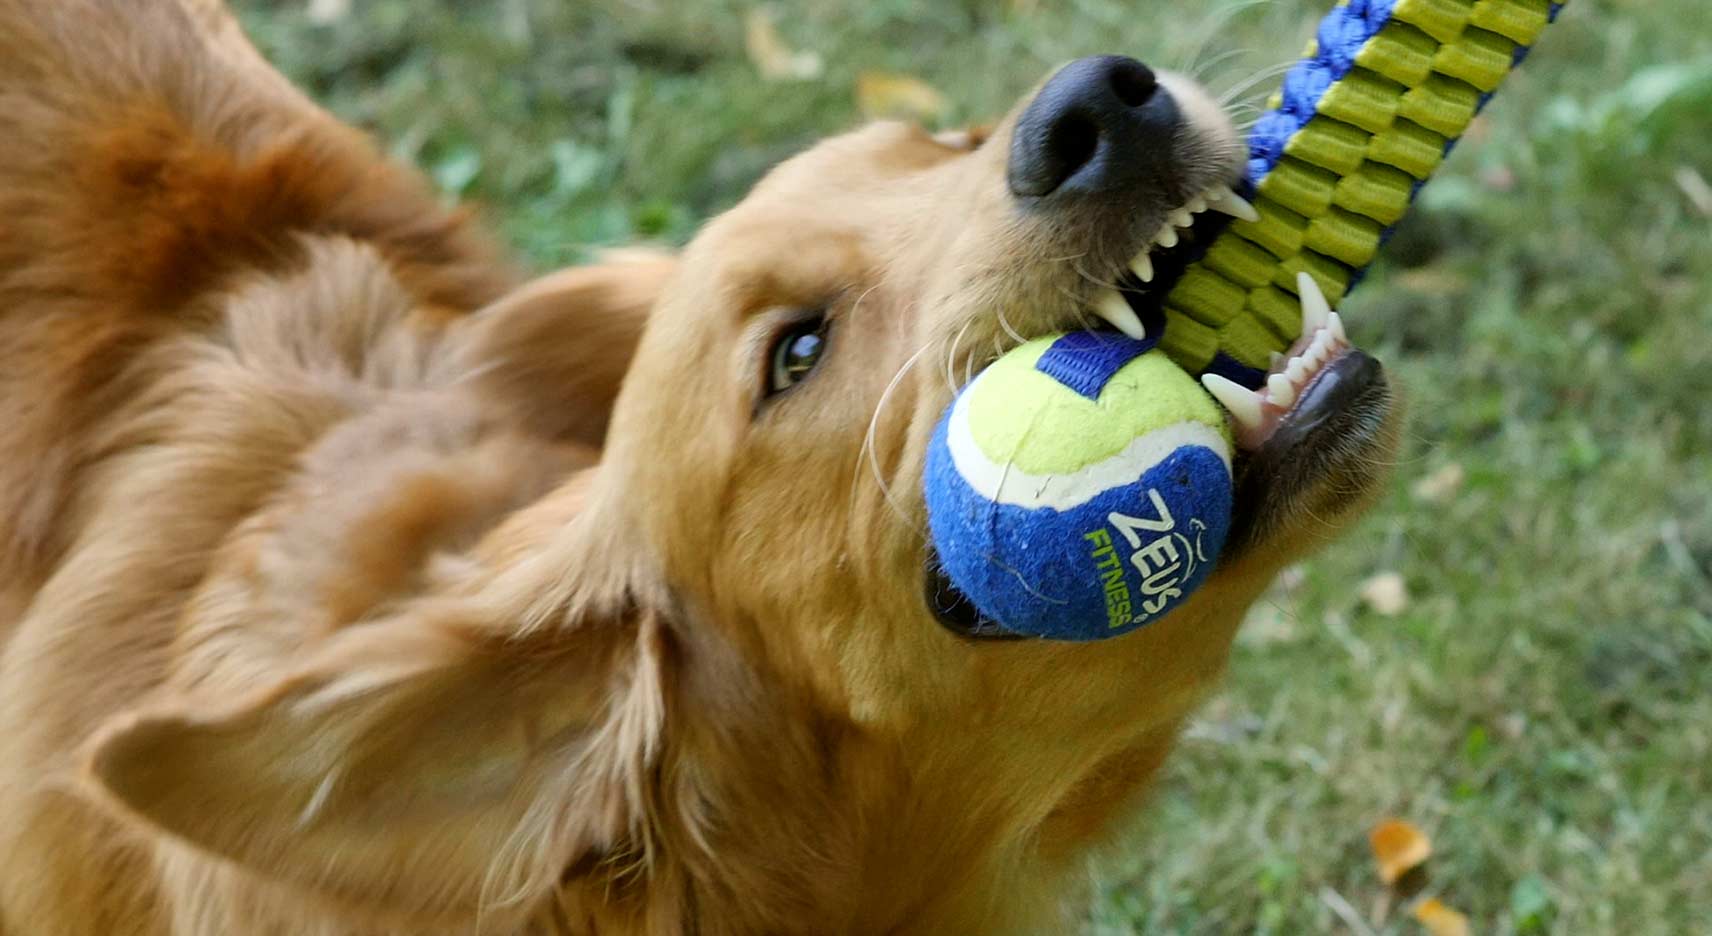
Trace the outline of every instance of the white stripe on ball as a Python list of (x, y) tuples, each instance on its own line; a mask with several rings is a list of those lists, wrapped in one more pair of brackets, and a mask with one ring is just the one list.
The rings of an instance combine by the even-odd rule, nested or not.
[(1194, 420), (1176, 423), (1136, 437), (1122, 451), (1070, 473), (1043, 475), (1029, 473), (1010, 463), (993, 462), (980, 448), (968, 424), (967, 402), (974, 395), (966, 390), (956, 399), (947, 427), (947, 447), (959, 475), (981, 496), (996, 503), (1032, 509), (1047, 507), (1059, 510), (1071, 509), (1116, 486), (1132, 483), (1182, 446), (1203, 446), (1218, 454), (1230, 470), (1229, 446), (1219, 429)]

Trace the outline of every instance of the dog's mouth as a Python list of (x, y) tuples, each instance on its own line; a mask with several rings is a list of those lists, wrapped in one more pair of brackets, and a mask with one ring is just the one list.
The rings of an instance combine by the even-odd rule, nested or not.
[(1161, 223), (1118, 276), (1115, 289), (1103, 289), (1090, 300), (1089, 311), (1116, 330), (1138, 340), (1158, 333), (1165, 326), (1164, 301), (1188, 267), (1201, 258), (1213, 241), (1234, 219), (1257, 221), (1260, 216), (1249, 200), (1253, 190), (1245, 181), (1216, 182), (1163, 215)]
[[(1304, 512), (1339, 514), (1339, 504), (1321, 504), (1315, 494), (1329, 490), (1349, 492), (1350, 502), (1373, 483), (1371, 450), (1380, 443), (1391, 406), (1391, 393), (1381, 364), (1351, 344), (1339, 315), (1333, 311), (1312, 278), (1304, 274), (1297, 282), (1302, 308), (1301, 335), (1286, 352), (1274, 354), (1259, 388), (1251, 388), (1214, 373), (1203, 376), (1203, 384), (1229, 413), (1236, 446), (1233, 467), (1235, 490), (1232, 524), (1222, 561), (1258, 547)], [(1166, 214), (1164, 223), (1129, 263), (1115, 290), (1101, 290), (1088, 309), (1110, 328), (1140, 340), (1165, 328), (1164, 300), (1187, 269), (1234, 219), (1257, 220), (1258, 214), (1248, 200), (1253, 188), (1242, 182), (1215, 184)], [(946, 578), (931, 548), (927, 560), (926, 603), (946, 628), (968, 638), (1019, 639), (983, 613)]]

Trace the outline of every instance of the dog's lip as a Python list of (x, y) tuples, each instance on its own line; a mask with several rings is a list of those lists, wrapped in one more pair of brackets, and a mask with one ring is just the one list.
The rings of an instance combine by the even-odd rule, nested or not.
[(1027, 637), (1007, 630), (1002, 625), (983, 614), (967, 596), (950, 581), (941, 567), (936, 550), (929, 544), (925, 561), (925, 600), (930, 610), (943, 627), (952, 633), (969, 640), (1021, 640)]
[[(1382, 362), (1355, 347), (1334, 357), (1303, 391), (1299, 400), (1264, 443), (1255, 450), (1240, 453), (1236, 463), (1232, 525), (1223, 554), (1227, 558), (1258, 542), (1301, 492), (1310, 489), (1317, 480), (1335, 472), (1370, 473), (1371, 469), (1362, 461), (1379, 438), (1391, 406), (1391, 390)], [(1353, 490), (1336, 496), (1353, 497)]]
[(1353, 412), (1353, 405), (1371, 388), (1384, 380), (1383, 366), (1377, 359), (1357, 348), (1348, 347), (1331, 359), (1304, 388), (1298, 401), (1284, 416), (1270, 438), (1256, 450), (1258, 454), (1284, 452), (1311, 442), (1323, 429), (1337, 430), (1337, 416)]

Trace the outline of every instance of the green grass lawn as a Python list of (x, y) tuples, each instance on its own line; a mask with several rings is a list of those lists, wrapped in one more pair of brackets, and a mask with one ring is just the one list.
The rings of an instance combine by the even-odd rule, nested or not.
[[(1421, 932), (1402, 905), (1390, 906), (1367, 853), (1366, 829), (1391, 814), (1418, 822), (1435, 841), (1427, 892), (1468, 913), (1479, 933), (1693, 933), (1712, 927), (1712, 269), (1712, 195), (1694, 189), (1712, 177), (1712, 40), (1703, 0), (1576, 0), (1428, 189), (1371, 280), (1344, 309), (1354, 338), (1388, 362), (1411, 397), (1412, 433), (1381, 506), (1337, 547), (1288, 575), (1243, 631), (1228, 682), (1191, 730), (1130, 850), (1095, 870), (1103, 888), (1091, 909), (1091, 933)], [(1199, 68), (1218, 91), (1296, 55), (1330, 0), (1195, 4), (1139, 0), (801, 0), (776, 10), (783, 41), (821, 56), (822, 74), (802, 81), (763, 81), (744, 52), (747, 4), (715, 0), (361, 0), (332, 23), (311, 23), (303, 3), (241, 2), (262, 49), (316, 96), (429, 170), (447, 191), (480, 202), (523, 253), (544, 267), (577, 260), (589, 246), (650, 239), (679, 243), (783, 156), (859, 120), (852, 87), (865, 69), (910, 73), (943, 91), (950, 121), (997, 114), (1056, 62), (1092, 52), (1124, 51), (1157, 65)], [(1407, 606), (1387, 617), (1360, 598), (1364, 580), (1393, 571), (1407, 584)]]

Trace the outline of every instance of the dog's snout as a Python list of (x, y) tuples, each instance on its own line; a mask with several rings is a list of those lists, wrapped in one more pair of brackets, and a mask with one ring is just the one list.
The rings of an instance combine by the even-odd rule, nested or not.
[(1061, 192), (1091, 195), (1117, 194), (1166, 168), (1171, 139), (1180, 122), (1179, 111), (1170, 94), (1160, 88), (1152, 70), (1132, 57), (1109, 55), (1079, 59), (1062, 68), (1041, 89), (1019, 119), (1011, 143), (1006, 179), (1012, 193), (1021, 198), (1040, 198)]

